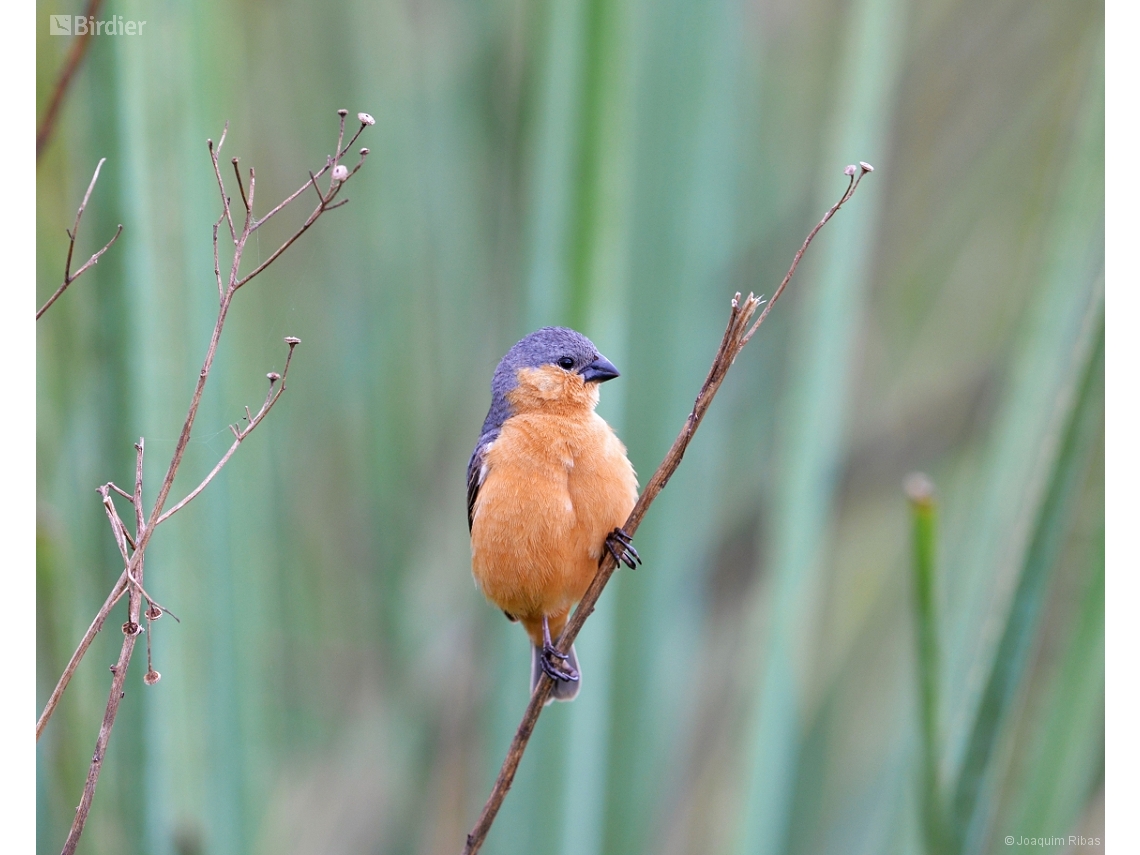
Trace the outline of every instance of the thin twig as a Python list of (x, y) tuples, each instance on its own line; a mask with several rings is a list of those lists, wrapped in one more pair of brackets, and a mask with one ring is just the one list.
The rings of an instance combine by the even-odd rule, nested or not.
[(248, 209), (246, 226), (248, 233), (253, 231), (252, 226), (255, 220), (253, 216), (253, 211), (255, 200), (256, 181), (255, 180), (255, 171), (252, 166), (249, 170), (249, 182)]
[(136, 463), (135, 484), (133, 502), (136, 515), (136, 534), (141, 535), (144, 529), (143, 486), (144, 437), (140, 437), (135, 446), (136, 452)]
[[(111, 733), (121, 700), (125, 695), (124, 686), (134, 645), (141, 630), (138, 623), (141, 599), (138, 594), (132, 593), (128, 595), (130, 604), (127, 623), (123, 625), (124, 640), (118, 661), (112, 668), (113, 676), (107, 704), (80, 803), (62, 851), (62, 855), (73, 855), (83, 831), (90, 809)], [(140, 560), (138, 569), (141, 577), (142, 564)]]
[(864, 162), (860, 162), (857, 174), (853, 165), (846, 168), (849, 179), (848, 189), (840, 199), (827, 211), (818, 224), (813, 228), (796, 254), (788, 271), (770, 301), (746, 335), (742, 338), (741, 347), (746, 344), (759, 327), (783, 292), (793, 275), (806, 250), (816, 235), (838, 210), (849, 200), (856, 190), (859, 183), (866, 174), (873, 171), (872, 167)]
[(224, 300), (224, 286), (221, 278), (218, 241), (218, 230), (222, 222), (226, 217), (224, 212), (214, 224), (212, 231), (212, 238), (214, 257), (214, 271), (219, 294), (219, 301)]
[(248, 199), (247, 199), (244, 187), (242, 183), (239, 167), (239, 158), (236, 157), (231, 160), (239, 189), (239, 192), (247, 212), (247, 217), (251, 207)]
[(127, 590), (127, 577), (125, 571), (115, 585), (84, 635), (58, 681), (37, 722), (36, 729), (36, 737), (37, 743), (85, 653), (104, 623), (111, 610)]
[(125, 565), (129, 564), (130, 558), (130, 552), (127, 547), (123, 524), (110, 497), (108, 487), (104, 485), (98, 489), (102, 497), (102, 501), (117, 545), (119, 549)]
[[(736, 357), (771, 309), (772, 305), (790, 280), (805, 250), (820, 229), (851, 196), (867, 167), (856, 177), (849, 171), (852, 180), (841, 198), (812, 231), (794, 258), (791, 268), (766, 308), (750, 329), (747, 325), (763, 301), (751, 294), (741, 302), (739, 292), (732, 300), (729, 321), (712, 365), (683, 427), (660, 465), (645, 487), (623, 528), (632, 537), (650, 506), (664, 488), (678, 467), (689, 444)], [(553, 687), (552, 679), (543, 672), (533, 693), (509, 749), (491, 793), (472, 831), (467, 837), (463, 851), (464, 855), (473, 855), (479, 851), (511, 785), (528, 742)], [(617, 567), (614, 555), (603, 550), (603, 558), (598, 571), (566, 626), (556, 645), (559, 653), (568, 651)]]
[[(255, 222), (254, 231), (286, 207), (311, 186), (315, 188), (318, 195), (323, 203), (324, 198), (316, 184), (317, 179), (321, 177), (328, 171), (333, 168), (333, 161), (330, 157), (322, 168), (315, 174), (310, 172), (310, 181), (302, 185), (264, 216)], [(337, 159), (344, 155), (368, 125), (363, 122), (348, 144), (338, 151)], [(360, 168), (364, 158), (368, 153), (369, 149), (361, 149), (361, 162), (352, 172)]]
[[(323, 205), (325, 202), (325, 198), (321, 192), (316, 180), (316, 177), (311, 170), (309, 173), (311, 183), (318, 196), (319, 201)], [(267, 219), (269, 215), (265, 218)]]
[[(90, 29), (86, 35), (74, 38), (68, 57), (53, 90), (48, 106), (37, 130), (36, 143), (36, 155), (37, 161), (45, 149), (54, 129), (59, 112), (71, 82), (83, 60), (92, 38)], [(89, 0), (83, 14), (89, 21), (97, 15), (102, 0)]]
[[(70, 661), (37, 724), (37, 740), (83, 656), (116, 600), (126, 591), (129, 599), (128, 621), (123, 625), (124, 639), (118, 663), (114, 666), (111, 690), (83, 793), (63, 851), (67, 855), (75, 851), (87, 820), (111, 732), (123, 692), (123, 686), (137, 636), (142, 632), (139, 622), (142, 599), (150, 604), (146, 614), (148, 625), (164, 612), (175, 616), (151, 598), (142, 586), (145, 550), (157, 526), (200, 493), (226, 463), (241, 442), (261, 422), (285, 390), (285, 379), (298, 338), (285, 338), (289, 350), (281, 376), (271, 372), (267, 399), (255, 417), (246, 412), (249, 423), (242, 432), (233, 427), (236, 442), (202, 483), (166, 514), (163, 510), (188, 445), (206, 383), (212, 368), (228, 312), (237, 290), (268, 266), (268, 261), (243, 278), (239, 273), (246, 242), (259, 223), (253, 216), (255, 176), (251, 168), (248, 197), (242, 187), (246, 216), (240, 235), (235, 229), (230, 206), (217, 159), (228, 130), (228, 122), (216, 149), (208, 139), (209, 152), (224, 209), (213, 229), (215, 268), (220, 300), (217, 318), (174, 452), (147, 518), (143, 509), (143, 441), (136, 444), (135, 490), (131, 495), (110, 483), (99, 488), (125, 565), (123, 575)], [(217, 232), (223, 218), (229, 225), (234, 247), (227, 286), (223, 287), (218, 254)], [(136, 531), (133, 540), (119, 517), (109, 494), (112, 489), (129, 499), (135, 508)], [(326, 210), (325, 202), (332, 200), (343, 184), (342, 180), (327, 195), (298, 232), (268, 260), (276, 258)], [(148, 669), (143, 681), (152, 686), (160, 677), (152, 666), (148, 637)], [(300, 194), (296, 193), (271, 211), (275, 214)], [(235, 157), (234, 164), (240, 188), (242, 182)]]
[(123, 490), (112, 482), (108, 482), (104, 486), (114, 491), (132, 503), (135, 502), (134, 495)]
[(66, 258), (64, 275), (62, 283), (59, 287), (36, 313), (37, 321), (67, 289), (70, 285), (92, 266), (98, 263), (99, 258), (113, 245), (121, 233), (123, 227), (120, 223), (112, 238), (99, 250), (92, 255), (74, 274), (70, 273), (74, 248), (82, 217), (106, 158), (101, 158), (95, 170), (86, 192), (76, 214), (73, 228), (67, 233), (69, 237), (69, 245)]
[(300, 343), (299, 339), (292, 337), (285, 340), (290, 345), (285, 365), (280, 376), (281, 385), (275, 389), (276, 375), (272, 375), (270, 381), (270, 391), (266, 400), (256, 415), (250, 417), (247, 412), (248, 426), (240, 431), (231, 424), (231, 429), (235, 435), (235, 440), (225, 454), (207, 476), (188, 495), (158, 518), (156, 525), (159, 525), (188, 504), (205, 489), (205, 488), (221, 470), (243, 441), (261, 422), (284, 392), (286, 387), (285, 382), (295, 345)]
[(223, 132), (215, 149), (212, 139), (208, 139), (207, 143), (211, 158), (223, 205), (223, 214), (228, 224), (232, 240), (236, 245), (237, 239), (237, 233), (233, 223), (228, 196), (225, 190), (218, 159), (228, 131), (228, 121), (224, 125)]
[[(110, 497), (108, 489), (109, 485), (104, 485), (97, 489), (101, 495), (107, 516), (126, 568), (130, 567), (130, 553), (127, 547), (135, 548), (135, 540), (127, 530)], [(158, 609), (160, 612), (170, 614), (176, 621), (180, 622), (176, 615), (149, 595), (143, 586), (125, 569), (129, 581), (143, 596), (151, 607)], [(136, 506), (137, 516), (141, 516), (141, 501)], [(141, 465), (141, 449), (139, 453)], [(141, 485), (141, 480), (136, 483)]]
[(310, 228), (323, 213), (329, 209), (327, 202), (331, 200), (339, 188), (334, 188), (309, 216), (298, 230), (288, 238), (263, 262), (248, 274), (237, 281), (233, 288), (240, 288), (262, 272), (282, 254), (302, 235)]
[(333, 166), (339, 163), (339, 159), (342, 152), (342, 147), (344, 132), (346, 117), (348, 111), (343, 108), (337, 111), (340, 118), (338, 138), (336, 148), (337, 153), (333, 159)]

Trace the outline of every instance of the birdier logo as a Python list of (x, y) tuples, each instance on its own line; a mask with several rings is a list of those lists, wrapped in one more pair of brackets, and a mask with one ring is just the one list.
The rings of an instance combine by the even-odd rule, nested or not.
[(122, 16), (114, 15), (108, 20), (98, 20), (93, 16), (52, 15), (49, 18), (49, 34), (53, 36), (132, 36), (141, 35), (147, 21), (125, 20)]

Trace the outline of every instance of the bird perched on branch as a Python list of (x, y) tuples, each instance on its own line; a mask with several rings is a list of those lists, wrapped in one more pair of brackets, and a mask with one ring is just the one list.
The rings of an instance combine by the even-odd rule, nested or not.
[(501, 360), (493, 376), (491, 406), (469, 464), (467, 492), (473, 575), (484, 595), (513, 621), (521, 621), (532, 642), (531, 691), (544, 671), (555, 681), (551, 699), (571, 700), (578, 694), (580, 675), (576, 653), (560, 654), (553, 645), (565, 627), (571, 608), (579, 602), (596, 573), (605, 550), (631, 568), (641, 560), (622, 527), (637, 500), (638, 484), (624, 446), (607, 423), (595, 413), (600, 384), (620, 374), (584, 335), (566, 328), (546, 327), (527, 336), (514, 345)]

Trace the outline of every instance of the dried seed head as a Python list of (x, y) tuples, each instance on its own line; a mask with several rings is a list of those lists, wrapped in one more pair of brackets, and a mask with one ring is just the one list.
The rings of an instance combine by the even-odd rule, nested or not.
[(291, 347), (292, 347), (302, 342), (299, 338), (292, 336), (288, 336), (283, 340)]
[(339, 182), (343, 182), (348, 176), (348, 172), (347, 167), (342, 164), (340, 164), (334, 167), (332, 175), (333, 179)]
[(156, 606), (153, 605), (148, 608), (145, 614), (146, 618), (150, 621), (155, 621), (162, 617), (163, 611)]
[(360, 149), (360, 154), (362, 158), (366, 156), (370, 153), (370, 150), (366, 147), (364, 147)]
[(271, 372), (266, 375), (272, 385), (274, 383), (280, 379), (280, 375), (276, 372)]
[(161, 678), (161, 674), (152, 668), (148, 670), (143, 679), (145, 684), (149, 686), (157, 683)]
[(125, 635), (132, 636), (139, 635), (142, 631), (142, 626), (129, 620), (122, 625), (122, 630)]
[(844, 174), (848, 176), (854, 176), (856, 170), (856, 166), (852, 164), (847, 166), (844, 171)]
[(348, 112), (347, 109), (341, 109), (337, 110), (337, 114), (342, 117), (346, 116)]
[(859, 165), (864, 173), (874, 172), (874, 167), (870, 164), (866, 162), (861, 161)]
[(365, 112), (359, 112), (358, 115), (358, 119), (362, 125), (368, 125), (370, 126), (375, 124), (375, 119), (369, 114)]

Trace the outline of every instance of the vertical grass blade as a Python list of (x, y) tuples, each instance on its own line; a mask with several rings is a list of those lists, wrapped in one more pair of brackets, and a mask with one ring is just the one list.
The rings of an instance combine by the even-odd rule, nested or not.
[(1043, 166), (1053, 202), (1041, 225), (1040, 260), (1034, 260), (1033, 291), (1009, 358), (1002, 404), (970, 490), (973, 498), (968, 511), (946, 518), (947, 567), (946, 678), (944, 701), (947, 747), (953, 776), (962, 765), (980, 696), (1007, 619), (1064, 430), (1066, 416), (1093, 341), (1094, 317), (1103, 287), (1104, 244), (1103, 57), (1097, 45), (1103, 36), (1092, 26), (1072, 62), (1085, 76), (1068, 75), (1057, 103), (1067, 125)]
[(995, 785), (994, 749), (1002, 729), (1007, 727), (1013, 702), (1027, 670), (1033, 642), (1040, 632), (1040, 620), (1050, 577), (1066, 538), (1072, 511), (1079, 494), (1088, 461), (1101, 429), (1104, 338), (1102, 304), (1098, 303), (1090, 310), (1090, 336), (1093, 346), (1089, 349), (1077, 394), (1070, 405), (1064, 433), (1026, 554), (1009, 614), (971, 730), (964, 761), (956, 783), (953, 804), (954, 833), (959, 851), (970, 853), (983, 850), (995, 799), (985, 796)]
[[(1089, 448), (1096, 368), (1103, 345), (1103, 55), (1094, 31), (1077, 57), (1087, 76), (1071, 85), (1074, 121), (1056, 191), (1058, 202), (1049, 225), (1041, 270), (1042, 284), (1029, 311), (1023, 340), (1013, 361), (1012, 388), (994, 440), (973, 524), (960, 533), (963, 539), (956, 564), (971, 591), (948, 641), (955, 646), (959, 661), (948, 669), (948, 692), (955, 691), (954, 707), (965, 712), (948, 734), (950, 753), (957, 758), (952, 789), (952, 832), (959, 851), (974, 852), (984, 846), (996, 803), (995, 749), (1028, 666), (1030, 648), (1039, 631), (1042, 605)], [(979, 665), (984, 669), (979, 695), (963, 674)]]
[(1092, 554), (1087, 557), (1089, 575), (1064, 651), (1050, 683), (1025, 768), (1014, 783), (1013, 809), (1010, 824), (997, 832), (998, 836), (1009, 834), (1028, 837), (1070, 834), (1088, 800), (1104, 761), (1105, 658), (1105, 569), (1103, 511)]
[(937, 541), (936, 519), (937, 511), (933, 485), (925, 475), (914, 474), (907, 481), (907, 493), (910, 501), (912, 521), (912, 576), (916, 633), (916, 653), (919, 683), (920, 730), (922, 751), (920, 767), (923, 836), (927, 855), (941, 855), (945, 851), (943, 806), (939, 777), (939, 651), (935, 565)]
[[(876, 220), (870, 187), (858, 212), (830, 224), (819, 245), (816, 272), (796, 285), (804, 289), (792, 350), (792, 366), (781, 405), (779, 451), (779, 486), (774, 498), (775, 534), (768, 563), (773, 572), (766, 599), (755, 607), (752, 626), (767, 626), (754, 644), (761, 650), (764, 664), (754, 679), (745, 790), (737, 851), (749, 855), (773, 855), (784, 848), (791, 814), (806, 676), (801, 670), (832, 508), (835, 477), (843, 454), (849, 368), (862, 308)], [(864, 158), (881, 166), (889, 148), (888, 133), (906, 3), (901, 0), (860, 0), (851, 6), (843, 60), (839, 64), (832, 143), (825, 147), (826, 164), (820, 171), (828, 199), (840, 183), (842, 165)]]

